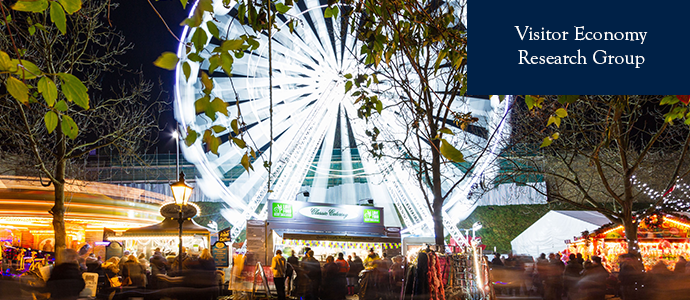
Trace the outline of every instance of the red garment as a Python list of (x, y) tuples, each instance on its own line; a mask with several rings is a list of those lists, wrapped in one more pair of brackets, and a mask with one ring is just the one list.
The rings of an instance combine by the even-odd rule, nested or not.
[(445, 300), (444, 288), (443, 283), (441, 271), (439, 264), (439, 259), (433, 251), (428, 253), (428, 272), (429, 292), (431, 300)]
[(339, 269), (338, 273), (345, 273), (345, 274), (349, 271), (350, 267), (348, 262), (346, 260), (342, 259), (338, 259), (334, 262), (338, 265)]

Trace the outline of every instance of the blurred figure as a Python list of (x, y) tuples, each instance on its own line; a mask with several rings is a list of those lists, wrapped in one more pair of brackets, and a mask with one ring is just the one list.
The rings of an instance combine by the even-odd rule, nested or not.
[(641, 260), (635, 257), (631, 254), (624, 254), (619, 257), (620, 262), (619, 269), (620, 269), (618, 277), (620, 285), (621, 296), (623, 300), (629, 300), (646, 299), (643, 288), (644, 286), (644, 279), (645, 275), (644, 270), (644, 266), (641, 261)]
[(562, 274), (563, 274), (565, 267), (564, 263), (553, 253), (549, 253), (549, 262), (547, 266), (546, 271), (544, 282), (544, 299), (549, 300), (559, 300), (562, 298), (563, 288)]
[(662, 259), (655, 264), (647, 274), (646, 282), (650, 292), (648, 299), (666, 300), (671, 299), (679, 299), (680, 297), (674, 293), (677, 286), (674, 286), (672, 279), (673, 272), (669, 270), (666, 264)]
[(276, 250), (276, 255), (272, 258), (271, 269), (273, 273), (273, 277), (275, 286), (279, 300), (285, 300), (285, 290), (286, 264), (286, 259), (282, 255), (282, 250)]
[(291, 295), (292, 297), (292, 292), (294, 288), (293, 285), (294, 285), (293, 276), (296, 275), (296, 270), (299, 266), (299, 260), (297, 256), (295, 256), (295, 250), (293, 249), (290, 254), (291, 255), (287, 258), (286, 279), (286, 284), (287, 292), (286, 290), (287, 295)]
[(123, 281), (123, 285), (133, 286), (140, 287), (145, 287), (146, 283), (145, 270), (141, 265), (138, 260), (134, 255), (130, 255), (126, 262), (123, 264), (122, 275)]
[(148, 272), (149, 268), (149, 262), (146, 258), (145, 254), (144, 253), (140, 253), (138, 257), (138, 260), (139, 262), (146, 271)]
[(579, 292), (582, 299), (593, 300), (601, 300), (605, 299), (606, 291), (606, 283), (609, 273), (601, 263), (601, 258), (597, 256), (592, 256), (592, 262), (590, 263), (586, 262), (582, 278), (579, 283)]
[(504, 266), (504, 264), (502, 260), (500, 259), (500, 255), (496, 253), (495, 255), (494, 253), (494, 257), (491, 261), (491, 263), (493, 267)]
[[(120, 258), (119, 262), (119, 266), (120, 272), (122, 272), (124, 263), (127, 262), (128, 259), (131, 253), (129, 250), (125, 250), (123, 253), (123, 256)], [(120, 275), (122, 275), (121, 273)]]
[(62, 251), (62, 262), (54, 267), (46, 284), (46, 288), (51, 294), (51, 299), (62, 300), (75, 300), (78, 298), (79, 294), (85, 287), (85, 283), (80, 270), (80, 267), (77, 261), (79, 256), (75, 250), (71, 249), (66, 249)]
[(341, 299), (339, 294), (341, 289), (339, 285), (338, 278), (339, 269), (338, 265), (334, 261), (334, 257), (329, 255), (326, 259), (326, 263), (323, 267), (322, 271), (323, 281), (323, 285), (321, 297), (323, 299)]
[(577, 295), (577, 284), (580, 278), (580, 275), (583, 269), (583, 265), (579, 264), (577, 258), (575, 254), (571, 253), (569, 257), (568, 263), (566, 264), (565, 269), (563, 273), (563, 283), (564, 293), (567, 295), (568, 299), (575, 299), (575, 295)]
[(541, 253), (537, 259), (536, 266), (537, 271), (534, 275), (534, 279), (533, 282), (535, 287), (537, 291), (537, 295), (541, 296), (543, 298), (545, 295), (545, 280), (547, 276), (549, 264), (547, 259), (545, 253)]
[(301, 261), (300, 266), (303, 269), (305, 274), (308, 279), (308, 288), (306, 292), (305, 299), (308, 300), (314, 300), (318, 299), (318, 294), (322, 276), (321, 269), (319, 261), (314, 258), (314, 252), (310, 249), (306, 254), (305, 258)]
[(113, 288), (121, 286), (121, 282), (118, 276), (120, 272), (119, 268), (119, 264), (120, 258), (118, 257), (112, 257), (101, 265), (102, 268), (106, 277), (104, 281), (104, 287), (109, 288)]
[(359, 285), (358, 278), (360, 273), (364, 268), (362, 259), (353, 252), (351, 261), (348, 262), (350, 267), (347, 275), (348, 287), (348, 294), (351, 295), (357, 294), (359, 291)]
[(337, 288), (339, 289), (337, 295), (336, 299), (345, 299), (348, 292), (347, 281), (346, 277), (350, 268), (349, 264), (344, 258), (344, 253), (338, 253), (338, 258), (334, 261), (338, 265)]
[(150, 257), (149, 261), (151, 268), (151, 279), (150, 286), (154, 289), (160, 288), (158, 283), (158, 279), (157, 275), (166, 275), (170, 269), (168, 262), (165, 257), (164, 258), (159, 248), (157, 248), (154, 252), (152, 256)]
[(674, 274), (678, 276), (683, 276), (686, 272), (686, 266), (687, 262), (683, 256), (679, 256), (678, 260), (675, 265), (674, 268)]
[(395, 299), (399, 298), (403, 287), (404, 278), (405, 274), (405, 266), (403, 263), (403, 257), (400, 255), (393, 257), (393, 263), (390, 269), (391, 281), (392, 291), (392, 295), (391, 299)]

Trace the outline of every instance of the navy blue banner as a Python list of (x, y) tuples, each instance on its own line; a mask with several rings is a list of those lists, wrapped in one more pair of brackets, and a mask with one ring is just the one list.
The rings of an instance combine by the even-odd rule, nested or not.
[(468, 93), (475, 95), (498, 94), (687, 94), (690, 89), (690, 50), (687, 41), (690, 36), (690, 25), (687, 15), (690, 10), (690, 1), (645, 1), (633, 0), (619, 1), (522, 1), (480, 0), (468, 2)]

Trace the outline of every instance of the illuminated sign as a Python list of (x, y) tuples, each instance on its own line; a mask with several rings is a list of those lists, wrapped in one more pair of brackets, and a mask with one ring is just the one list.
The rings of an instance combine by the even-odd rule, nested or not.
[(292, 205), (285, 203), (281, 203), (276, 202), (272, 203), (272, 216), (276, 218), (293, 218)]
[(305, 207), (299, 210), (299, 213), (307, 217), (320, 220), (335, 221), (342, 220), (346, 220), (355, 218), (359, 215), (357, 211), (353, 209), (345, 207), (323, 206), (308, 206), (310, 207)]
[(379, 223), (381, 222), (380, 215), (380, 211), (375, 209), (364, 209), (364, 222), (367, 223)]

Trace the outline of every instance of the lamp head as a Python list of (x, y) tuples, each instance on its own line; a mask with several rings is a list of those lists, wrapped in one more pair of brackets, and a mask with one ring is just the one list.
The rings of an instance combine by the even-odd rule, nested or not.
[(178, 181), (171, 184), (170, 185), (175, 203), (180, 206), (186, 205), (188, 201), (192, 194), (193, 188), (189, 186), (185, 183), (185, 176), (183, 172), (180, 172), (179, 179)]

